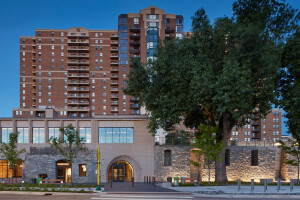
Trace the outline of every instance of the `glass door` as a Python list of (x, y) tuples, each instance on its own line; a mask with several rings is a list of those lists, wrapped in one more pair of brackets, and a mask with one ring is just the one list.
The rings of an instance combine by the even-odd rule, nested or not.
[(113, 181), (116, 182), (124, 182), (125, 180), (125, 164), (113, 164), (112, 168), (113, 176)]

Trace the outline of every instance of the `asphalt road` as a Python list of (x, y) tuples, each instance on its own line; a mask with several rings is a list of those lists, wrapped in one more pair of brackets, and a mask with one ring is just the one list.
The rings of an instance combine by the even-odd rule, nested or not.
[[(4, 194), (0, 194), (0, 200), (137, 200), (148, 199), (167, 200), (165, 199), (181, 200), (185, 199), (186, 200), (190, 199), (201, 200), (211, 200), (216, 199), (225, 200), (232, 199), (234, 198), (230, 197), (226, 198), (222, 197), (198, 197), (196, 198), (191, 195), (167, 195), (157, 194), (153, 195), (145, 194), (128, 194), (102, 195), (103, 196), (91, 194), (81, 195), (76, 194), (72, 195), (51, 195), (47, 196), (41, 195), (26, 195)], [(283, 200), (288, 199), (300, 199), (296, 197), (292, 198), (292, 196), (284, 196), (273, 198), (269, 198), (266, 196), (257, 196), (254, 198), (243, 198), (239, 197), (235, 198), (234, 199), (255, 200), (264, 199), (279, 199)]]

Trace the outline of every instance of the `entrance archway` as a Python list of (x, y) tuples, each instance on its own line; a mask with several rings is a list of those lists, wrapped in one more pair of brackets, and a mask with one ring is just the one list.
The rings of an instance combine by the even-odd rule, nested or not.
[(134, 176), (134, 170), (132, 166), (129, 162), (123, 160), (119, 160), (111, 164), (111, 165), (109, 168), (108, 177), (110, 183), (110, 181), (117, 182), (130, 182)]
[(71, 167), (68, 162), (67, 162), (64, 160), (60, 160), (56, 162), (57, 170), (57, 178), (59, 179), (63, 179), (63, 181), (67, 183), (70, 182), (71, 182), (71, 177), (72, 173), (71, 171)]

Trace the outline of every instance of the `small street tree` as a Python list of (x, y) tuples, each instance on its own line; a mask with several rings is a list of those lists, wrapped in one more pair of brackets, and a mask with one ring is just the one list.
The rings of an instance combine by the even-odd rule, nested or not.
[(12, 170), (12, 177), (15, 177), (15, 173), (14, 172), (16, 168), (20, 165), (20, 161), (22, 161), (21, 157), (20, 156), (21, 154), (26, 152), (26, 150), (24, 149), (18, 150), (17, 147), (18, 133), (10, 133), (9, 135), (9, 139), (8, 143), (2, 143), (0, 147), (0, 153), (2, 153), (8, 162), (9, 166)]
[(198, 171), (198, 184), (200, 180), (200, 176), (201, 158), (203, 155), (203, 164), (204, 168), (206, 166), (208, 170), (208, 181), (210, 184), (211, 167), (212, 163), (217, 160), (222, 158), (217, 157), (222, 150), (225, 144), (221, 141), (217, 141), (216, 135), (218, 128), (217, 126), (213, 127), (210, 127), (206, 125), (202, 125), (197, 129), (199, 129), (198, 136), (196, 136), (196, 138), (195, 142), (192, 147), (197, 148), (191, 151), (196, 155), (197, 160), (190, 160), (191, 164), (197, 167)]
[[(85, 150), (86, 148), (84, 144), (85, 140), (85, 139), (79, 137), (78, 131), (76, 131), (74, 125), (70, 124), (64, 128), (59, 129), (62, 134), (63, 132), (63, 137), (61, 138), (50, 137), (50, 142), (51, 146), (55, 148), (64, 158), (70, 165), (71, 166), (71, 170), (72, 172), (72, 167), (77, 156), (79, 152)], [(71, 184), (73, 183), (73, 179), (71, 175)]]
[(293, 139), (288, 139), (288, 141), (286, 143), (280, 140), (279, 143), (281, 144), (278, 146), (284, 153), (288, 153), (287, 154), (284, 158), (284, 163), (285, 163), (292, 166), (297, 166), (297, 182), (299, 185), (299, 178), (300, 160), (300, 148), (299, 143), (300, 141)]

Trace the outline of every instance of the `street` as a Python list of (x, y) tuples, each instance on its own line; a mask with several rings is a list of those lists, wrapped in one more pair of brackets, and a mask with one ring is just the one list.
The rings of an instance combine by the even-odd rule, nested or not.
[(283, 200), (288, 199), (300, 199), (300, 198), (293, 195), (286, 195), (276, 196), (275, 198), (271, 198), (267, 195), (248, 197), (250, 196), (244, 196), (245, 198), (238, 196), (234, 197), (230, 196), (226, 197), (219, 196), (205, 197), (194, 197), (193, 195), (171, 194), (141, 194), (135, 193), (137, 194), (100, 194), (102, 195), (96, 194), (83, 194), (65, 195), (61, 195), (57, 194), (53, 195), (41, 195), (7, 194), (0, 194), (0, 199), (3, 200), (112, 200), (110, 199), (117, 200), (138, 200), (149, 199), (164, 200), (168, 199), (179, 200), (187, 199), (202, 200), (209, 200), (218, 199), (222, 200), (235, 199), (256, 200), (261, 199), (279, 199)]

